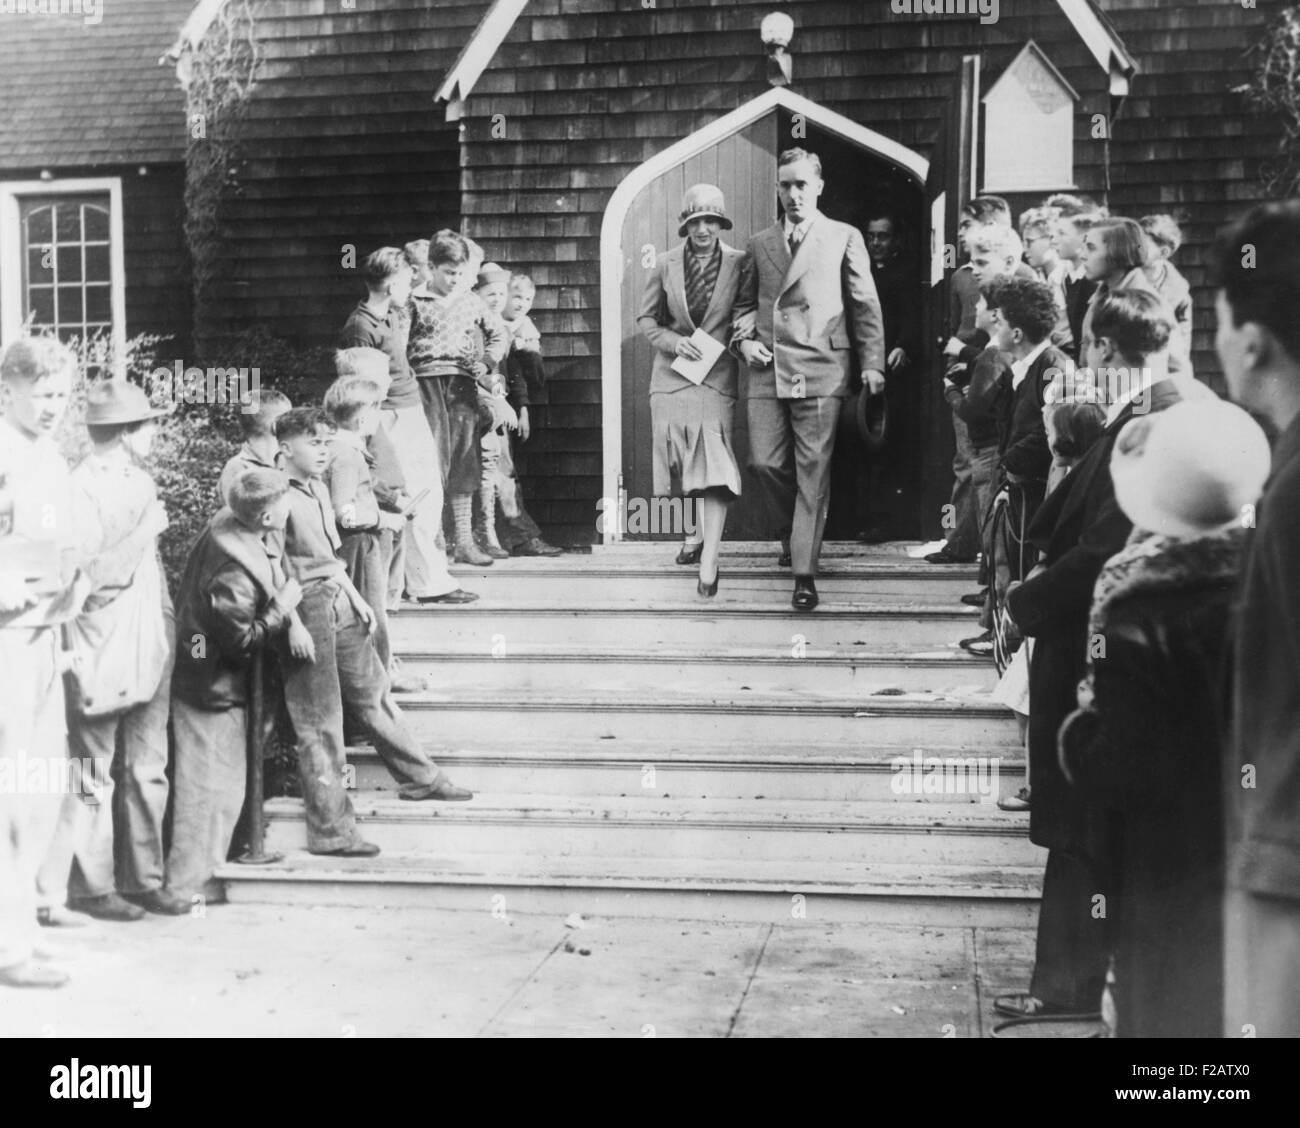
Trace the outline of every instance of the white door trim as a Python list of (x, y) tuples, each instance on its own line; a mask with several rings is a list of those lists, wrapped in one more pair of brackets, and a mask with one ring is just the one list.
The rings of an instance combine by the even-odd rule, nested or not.
[(110, 200), (110, 262), (112, 277), (110, 293), (115, 374), (125, 375), (126, 309), (126, 288), (122, 186), (121, 177), (77, 178), (29, 181), (0, 181), (0, 344), (6, 345), (20, 335), (23, 321), (21, 282), (23, 275), (18, 201), (22, 197), (98, 193), (107, 193)]
[[(602, 490), (605, 514), (614, 514), (622, 459), (621, 307), (623, 275), (632, 261), (621, 246), (624, 222), (637, 193), (663, 173), (744, 128), (778, 107), (804, 115), (810, 122), (879, 155), (907, 172), (923, 188), (930, 165), (925, 158), (896, 142), (786, 88), (776, 86), (663, 150), (633, 170), (616, 188), (605, 209), (600, 238), (601, 289), (601, 343), (603, 467)], [(619, 520), (602, 520), (604, 544), (619, 540)]]

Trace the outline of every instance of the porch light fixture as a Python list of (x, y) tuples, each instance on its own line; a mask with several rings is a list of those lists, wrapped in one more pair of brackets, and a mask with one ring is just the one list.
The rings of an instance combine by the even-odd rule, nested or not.
[(787, 49), (794, 33), (794, 23), (790, 16), (780, 12), (773, 12), (764, 17), (760, 26), (760, 35), (768, 55), (766, 74), (769, 84), (776, 86), (788, 86), (792, 79), (792, 58)]

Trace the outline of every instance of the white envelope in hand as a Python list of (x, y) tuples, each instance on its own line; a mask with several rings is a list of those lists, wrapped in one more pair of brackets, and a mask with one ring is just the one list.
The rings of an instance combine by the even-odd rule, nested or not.
[(723, 351), (725, 346), (702, 329), (697, 328), (689, 339), (701, 353), (703, 359), (696, 361), (678, 355), (671, 365), (671, 369), (696, 385), (701, 384), (712, 368)]

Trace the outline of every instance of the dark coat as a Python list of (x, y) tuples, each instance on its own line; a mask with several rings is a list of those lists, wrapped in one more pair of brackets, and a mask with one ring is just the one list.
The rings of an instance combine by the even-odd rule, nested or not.
[(248, 672), (252, 654), (263, 647), (284, 627), (287, 618), (272, 600), (275, 586), (270, 562), (260, 537), (240, 524), (229, 509), (221, 509), (192, 546), (179, 587), (176, 608), (177, 653), (172, 683), (173, 693), (195, 707), (216, 711), (246, 704)]
[(917, 261), (900, 252), (893, 258), (878, 267), (873, 260), (871, 267), (883, 318), (885, 357), (895, 348), (902, 348), (907, 355), (911, 366), (916, 366), (920, 361), (921, 347), (921, 292)]
[[(1078, 793), (1115, 816), (1115, 898), (1110, 908), (1117, 925), (1115, 959), (1117, 1034), (1122, 1037), (1220, 1037), (1222, 1032), (1223, 750), (1224, 720), (1218, 694), (1230, 621), (1235, 576), (1208, 570), (1194, 578), (1177, 577), (1172, 587), (1127, 593), (1112, 601), (1103, 631), (1105, 654), (1094, 661), (1094, 706), (1074, 714), (1060, 730), (1060, 761)], [(1222, 565), (1239, 565), (1243, 538), (1216, 538)]]
[[(1043, 847), (1081, 850), (1103, 859), (1108, 849), (1108, 821), (1071, 790), (1060, 769), (1057, 756), (1057, 734), (1062, 721), (1077, 707), (1077, 685), (1086, 672), (1088, 618), (1095, 582), (1104, 563), (1124, 546), (1133, 526), (1116, 504), (1110, 470), (1111, 453), (1119, 433), (1134, 413), (1131, 405), (1125, 407), (1074, 469), (1042, 503), (1028, 528), (1029, 539), (1043, 555), (1044, 570), (1009, 592), (1008, 608), (1023, 634), (1036, 640), (1030, 668), (1030, 714), (1028, 738), (1032, 793), (1029, 837)], [(1162, 410), (1182, 399), (1175, 385), (1166, 379), (1150, 387), (1150, 411)]]

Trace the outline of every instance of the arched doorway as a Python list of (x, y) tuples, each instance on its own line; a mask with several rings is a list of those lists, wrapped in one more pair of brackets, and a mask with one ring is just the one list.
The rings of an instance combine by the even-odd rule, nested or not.
[[(629, 499), (651, 497), (649, 386), (651, 351), (634, 324), (644, 281), (655, 254), (678, 244), (676, 217), (684, 187), (704, 180), (722, 187), (735, 225), (723, 238), (742, 250), (751, 235), (777, 220), (776, 155), (781, 149), (801, 144), (822, 156), (827, 188), (821, 205), (826, 214), (864, 229), (871, 212), (885, 205), (901, 216), (916, 248), (925, 245), (929, 226), (924, 188), (928, 167), (926, 159), (873, 131), (785, 89), (776, 88), (679, 142), (635, 169), (616, 190), (607, 207), (602, 228), (602, 409), (605, 497), (616, 498), (620, 480)], [(905, 485), (902, 503), (919, 502), (921, 459), (920, 426), (916, 426), (917, 441), (899, 447), (898, 477)], [(728, 523), (729, 538), (750, 538), (761, 534), (744, 497)], [(917, 261), (916, 301), (924, 306), (928, 292), (928, 263)], [(743, 397), (738, 407), (738, 457), (747, 458)], [(605, 541), (619, 539), (615, 522), (605, 521)], [(911, 376), (918, 385), (923, 381), (919, 363)], [(914, 415), (919, 416), (922, 398), (918, 389)]]

